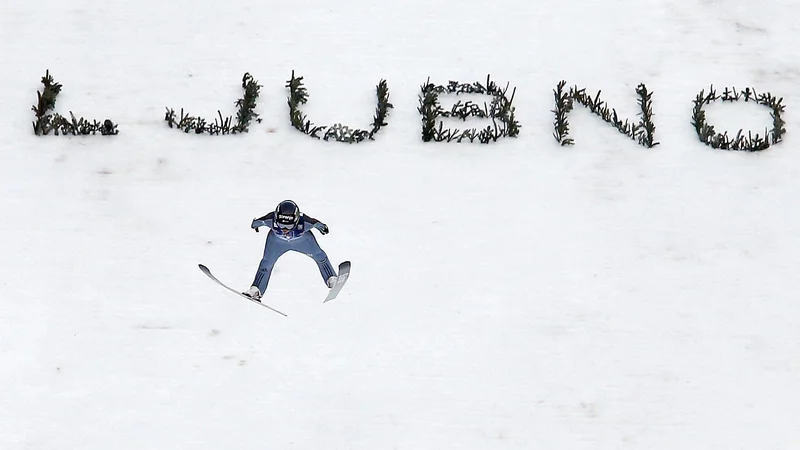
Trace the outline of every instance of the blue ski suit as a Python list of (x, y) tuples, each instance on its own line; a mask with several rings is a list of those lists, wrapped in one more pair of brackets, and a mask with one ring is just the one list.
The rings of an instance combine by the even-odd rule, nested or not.
[(263, 294), (268, 284), (273, 268), (278, 258), (288, 251), (296, 251), (304, 254), (314, 259), (318, 266), (323, 281), (327, 282), (328, 278), (337, 275), (327, 255), (320, 247), (311, 231), (316, 228), (324, 234), (328, 233), (328, 227), (318, 220), (301, 213), (297, 225), (290, 230), (284, 230), (277, 227), (274, 220), (275, 212), (270, 212), (264, 216), (253, 220), (251, 227), (256, 231), (262, 226), (270, 228), (265, 244), (264, 253), (252, 285), (257, 287)]

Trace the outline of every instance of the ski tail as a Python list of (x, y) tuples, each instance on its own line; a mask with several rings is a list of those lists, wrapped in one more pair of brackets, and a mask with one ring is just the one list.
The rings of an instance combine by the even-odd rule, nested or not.
[(200, 270), (212, 280), (224, 288), (240, 296), (260, 305), (281, 315), (285, 317), (289, 317), (286, 314), (262, 302), (257, 301), (246, 295), (228, 286), (215, 277), (211, 272), (206, 266), (202, 264), (198, 264)]
[(336, 282), (329, 292), (326, 298), (323, 302), (323, 304), (336, 298), (339, 293), (348, 279), (349, 278), (351, 263), (350, 261), (343, 261), (339, 266), (338, 270), (338, 274)]

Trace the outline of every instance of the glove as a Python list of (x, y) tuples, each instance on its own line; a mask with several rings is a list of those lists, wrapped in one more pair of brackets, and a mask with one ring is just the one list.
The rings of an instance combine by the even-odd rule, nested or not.
[(256, 219), (254, 219), (252, 225), (251, 223), (251, 228), (252, 228), (256, 231), (254, 232), (259, 232), (258, 226), (255, 226), (255, 223)]
[(318, 229), (320, 230), (321, 234), (325, 235), (329, 233), (329, 229), (327, 225), (321, 223), (319, 224), (318, 225)]

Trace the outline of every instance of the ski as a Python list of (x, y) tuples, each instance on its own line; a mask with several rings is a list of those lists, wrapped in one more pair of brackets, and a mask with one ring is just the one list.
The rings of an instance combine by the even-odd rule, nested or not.
[(215, 282), (224, 288), (242, 297), (271, 310), (285, 317), (289, 317), (286, 314), (271, 307), (263, 302), (257, 301), (246, 295), (245, 295), (226, 285), (216, 278), (206, 266), (202, 264), (198, 264), (200, 270)]
[(338, 276), (336, 282), (329, 292), (326, 298), (323, 302), (323, 304), (336, 298), (339, 293), (348, 279), (349, 278), (351, 263), (350, 261), (344, 261), (339, 265), (338, 272)]

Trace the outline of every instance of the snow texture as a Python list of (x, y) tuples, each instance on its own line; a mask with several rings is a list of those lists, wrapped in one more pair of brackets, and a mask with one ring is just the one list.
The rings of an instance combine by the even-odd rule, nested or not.
[[(465, 0), (230, 2), (41, 0), (0, 3), (0, 212), (0, 448), (17, 450), (264, 449), (338, 449), (783, 450), (800, 448), (800, 306), (798, 299), (800, 156), (796, 155), (800, 98), (800, 5), (789, 0), (756, 3), (731, 0), (492, 1)], [(326, 289), (311, 259), (287, 253), (277, 264), (265, 301), (289, 315), (287, 319), (220, 290), (196, 268), (202, 262), (227, 283), (245, 290), (255, 274), (265, 237), (248, 226), (287, 197), (331, 228), (319, 241), (335, 264), (351, 259), (357, 268), (338, 300), (322, 305)], [(517, 88), (514, 104), (522, 133), (490, 145), (421, 142), (417, 97), (422, 82), (483, 81), (487, 76)], [(690, 124), (693, 97), (711, 85), (756, 88), (785, 98), (786, 141), (761, 153), (715, 151), (701, 144)], [(636, 120), (636, 85), (652, 89), (658, 147), (646, 150), (578, 106), (570, 116), (574, 147), (560, 147), (552, 137), (553, 89), (561, 79), (602, 95), (622, 115)], [(353, 145), (311, 139), (289, 126), (285, 84), (294, 69), (304, 79), (310, 99), (303, 109), (316, 124), (367, 128), (375, 110), (375, 85), (385, 77), (394, 108), (377, 140)], [(257, 111), (263, 119), (246, 134), (221, 137), (187, 135), (165, 126), (165, 106), (208, 117), (233, 114), (245, 71), (263, 85)], [(35, 137), (30, 110), (46, 68), (64, 87), (56, 111), (119, 123), (118, 137)], [(770, 127), (769, 110), (751, 103), (709, 105), (707, 119), (721, 131)]]

